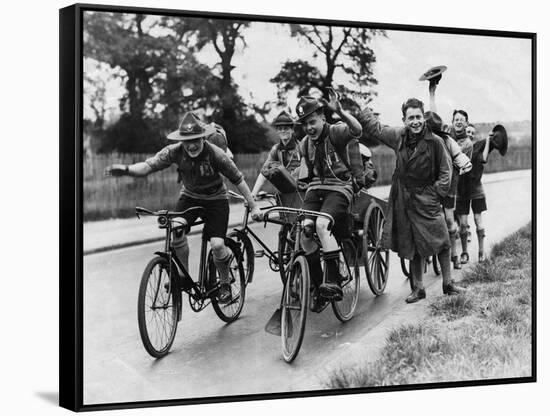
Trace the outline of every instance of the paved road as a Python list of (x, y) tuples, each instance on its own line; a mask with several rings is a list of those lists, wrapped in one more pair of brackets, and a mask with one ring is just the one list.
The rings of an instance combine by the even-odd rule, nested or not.
[[(264, 332), (263, 327), (278, 304), (281, 286), (278, 275), (270, 271), (264, 258), (258, 260), (254, 282), (248, 288), (246, 302), (240, 319), (229, 326), (220, 321), (210, 307), (198, 314), (185, 310), (170, 354), (161, 360), (154, 360), (143, 350), (137, 327), (137, 293), (142, 269), (160, 243), (155, 243), (84, 256), (84, 404), (264, 393), (321, 389), (330, 372), (348, 359), (350, 347), (369, 339), (369, 334), (379, 333), (391, 322), (414, 311), (417, 305), (406, 305), (403, 300), (408, 294), (408, 284), (401, 273), (397, 257), (391, 256), (389, 281), (385, 294), (376, 298), (369, 290), (362, 270), (360, 301), (353, 320), (345, 324), (339, 323), (329, 307), (321, 314), (309, 314), (305, 338), (300, 354), (292, 365), (286, 364), (281, 357), (280, 338)], [(497, 241), (531, 220), (531, 172), (524, 171), (494, 177), (485, 185), (488, 199), (489, 211), (485, 218), (488, 244)], [(276, 245), (276, 227), (257, 224), (254, 228), (271, 247)], [(430, 272), (426, 280), (430, 297), (440, 293), (439, 280)], [(199, 236), (192, 236), (190, 241), (193, 252), (198, 253), (200, 243)], [(470, 253), (477, 253), (475, 239)]]

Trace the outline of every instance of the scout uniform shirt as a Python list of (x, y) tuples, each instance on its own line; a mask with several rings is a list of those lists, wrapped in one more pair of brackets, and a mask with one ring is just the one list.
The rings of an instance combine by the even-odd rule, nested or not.
[(266, 168), (270, 163), (275, 162), (280, 162), (292, 175), (300, 165), (300, 154), (298, 144), (295, 139), (290, 139), (288, 143), (285, 146), (281, 141), (273, 146), (270, 150), (267, 158), (262, 168)]
[[(333, 124), (325, 124), (322, 132), (317, 140), (311, 140), (307, 135), (300, 143), (300, 152), (304, 158), (308, 158), (307, 165), (312, 167), (312, 179), (307, 190), (324, 190), (342, 192), (351, 203), (353, 196), (352, 174), (344, 162), (341, 160), (340, 153), (347, 153), (349, 165), (352, 169), (358, 166), (362, 166), (362, 162), (358, 142), (353, 143), (357, 148), (352, 151), (347, 151), (346, 147), (349, 142), (361, 136), (362, 132), (356, 137), (352, 135), (347, 124), (340, 122)], [(345, 150), (339, 153), (335, 147)]]
[(184, 149), (182, 142), (166, 146), (154, 156), (144, 161), (155, 171), (162, 170), (173, 164), (177, 164), (179, 176), (183, 184), (181, 194), (192, 198), (209, 200), (220, 199), (227, 199), (227, 189), (221, 176), (222, 174), (235, 185), (240, 184), (244, 177), (234, 163), (223, 150), (205, 140), (203, 151), (195, 158), (190, 157)]

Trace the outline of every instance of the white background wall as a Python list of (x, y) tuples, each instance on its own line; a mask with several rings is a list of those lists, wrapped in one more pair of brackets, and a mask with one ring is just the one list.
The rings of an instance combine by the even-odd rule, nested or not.
[[(58, 9), (71, 3), (62, 1), (20, 1), (3, 4), (0, 31), (2, 63), (0, 67), (1, 142), (0, 173), (2, 196), (0, 215), (2, 250), (0, 273), (0, 337), (1, 412), (8, 415), (19, 414), (46, 415), (67, 413), (53, 404), (58, 384), (58, 117)], [(120, 411), (115, 413), (127, 415), (141, 414), (170, 415), (193, 412), (197, 414), (257, 414), (266, 410), (291, 415), (299, 409), (304, 412), (317, 411), (327, 415), (345, 413), (449, 415), (463, 414), (542, 414), (542, 406), (548, 407), (548, 358), (543, 355), (543, 342), (548, 350), (548, 332), (543, 315), (548, 312), (548, 285), (544, 282), (548, 269), (543, 262), (546, 244), (544, 232), (547, 221), (543, 216), (543, 206), (547, 199), (542, 186), (550, 171), (543, 164), (548, 147), (544, 141), (548, 132), (543, 116), (550, 114), (547, 97), (549, 67), (550, 32), (544, 3), (528, 0), (520, 2), (503, 1), (486, 4), (479, 1), (462, 0), (452, 3), (428, 0), (421, 1), (319, 2), (280, 0), (270, 2), (207, 0), (196, 2), (148, 1), (119, 1), (122, 5), (193, 9), (256, 14), (296, 16), (349, 20), (538, 32), (538, 158), (541, 165), (538, 171), (538, 232), (539, 236), (538, 309), (539, 383), (531, 384), (343, 396), (310, 399), (239, 403)]]

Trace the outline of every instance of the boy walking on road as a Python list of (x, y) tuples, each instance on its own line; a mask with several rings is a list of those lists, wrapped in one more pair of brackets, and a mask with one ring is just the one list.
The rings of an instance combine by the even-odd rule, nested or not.
[(423, 259), (434, 255), (438, 256), (443, 277), (443, 294), (456, 295), (460, 291), (452, 284), (450, 265), (450, 244), (448, 231), (441, 205), (441, 199), (445, 197), (450, 190), (452, 164), (449, 154), (442, 139), (427, 128), (424, 116), (424, 104), (419, 100), (411, 97), (401, 106), (404, 128), (392, 128), (381, 124), (376, 116), (367, 108), (362, 111), (359, 119), (367, 136), (375, 138), (393, 149), (397, 157), (388, 204), (388, 210), (382, 238), (382, 245), (398, 253), (399, 257), (411, 260), (411, 274), (414, 289), (406, 299), (406, 303), (414, 303), (426, 297), (423, 281)]

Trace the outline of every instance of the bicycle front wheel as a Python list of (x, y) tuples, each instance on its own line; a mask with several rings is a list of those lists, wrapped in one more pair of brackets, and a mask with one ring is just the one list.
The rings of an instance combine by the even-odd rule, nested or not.
[(167, 260), (161, 257), (154, 257), (147, 265), (142, 276), (138, 297), (138, 320), (140, 336), (147, 353), (156, 358), (160, 358), (166, 355), (170, 349), (175, 337), (178, 320), (178, 308), (177, 299), (182, 299), (173, 295), (177, 289), (176, 280), (177, 276), (170, 277), (170, 268)]
[[(244, 306), (246, 287), (246, 281), (240, 251), (237, 245), (233, 240), (226, 238), (225, 243), (226, 247), (231, 251), (231, 259), (229, 265), (229, 274), (231, 293), (231, 300), (225, 304), (220, 304), (216, 295), (212, 296), (212, 305), (217, 316), (226, 323), (230, 323), (236, 320), (239, 316)], [(214, 263), (211, 251), (208, 256), (208, 265), (207, 269), (209, 274), (209, 282), (216, 284), (219, 280), (219, 273)]]
[(281, 322), (281, 335), (283, 356), (286, 362), (291, 363), (296, 357), (300, 349), (304, 336), (307, 313), (309, 305), (309, 294), (310, 286), (309, 271), (306, 259), (303, 255), (298, 255), (287, 270), (288, 271), (285, 282), (282, 305)]
[[(345, 260), (341, 258), (340, 263), (344, 260), (344, 264), (340, 264), (341, 275), (345, 277), (341, 284), (342, 285), (343, 297), (341, 301), (332, 301), (332, 307), (336, 317), (343, 322), (349, 321), (353, 316), (358, 300), (360, 289), (360, 268), (357, 250), (355, 244), (350, 240), (346, 240), (341, 245)], [(346, 272), (343, 275), (342, 271)]]
[(253, 279), (255, 266), (255, 258), (254, 251), (252, 243), (245, 233), (235, 230), (228, 234), (228, 238), (232, 239), (238, 244), (242, 258), (242, 263), (245, 275), (245, 280), (247, 284), (251, 283)]
[(292, 233), (292, 224), (286, 223), (281, 226), (279, 233), (278, 246), (278, 250), (279, 272), (283, 286), (286, 279), (286, 275), (291, 257), (294, 249), (294, 239)]

